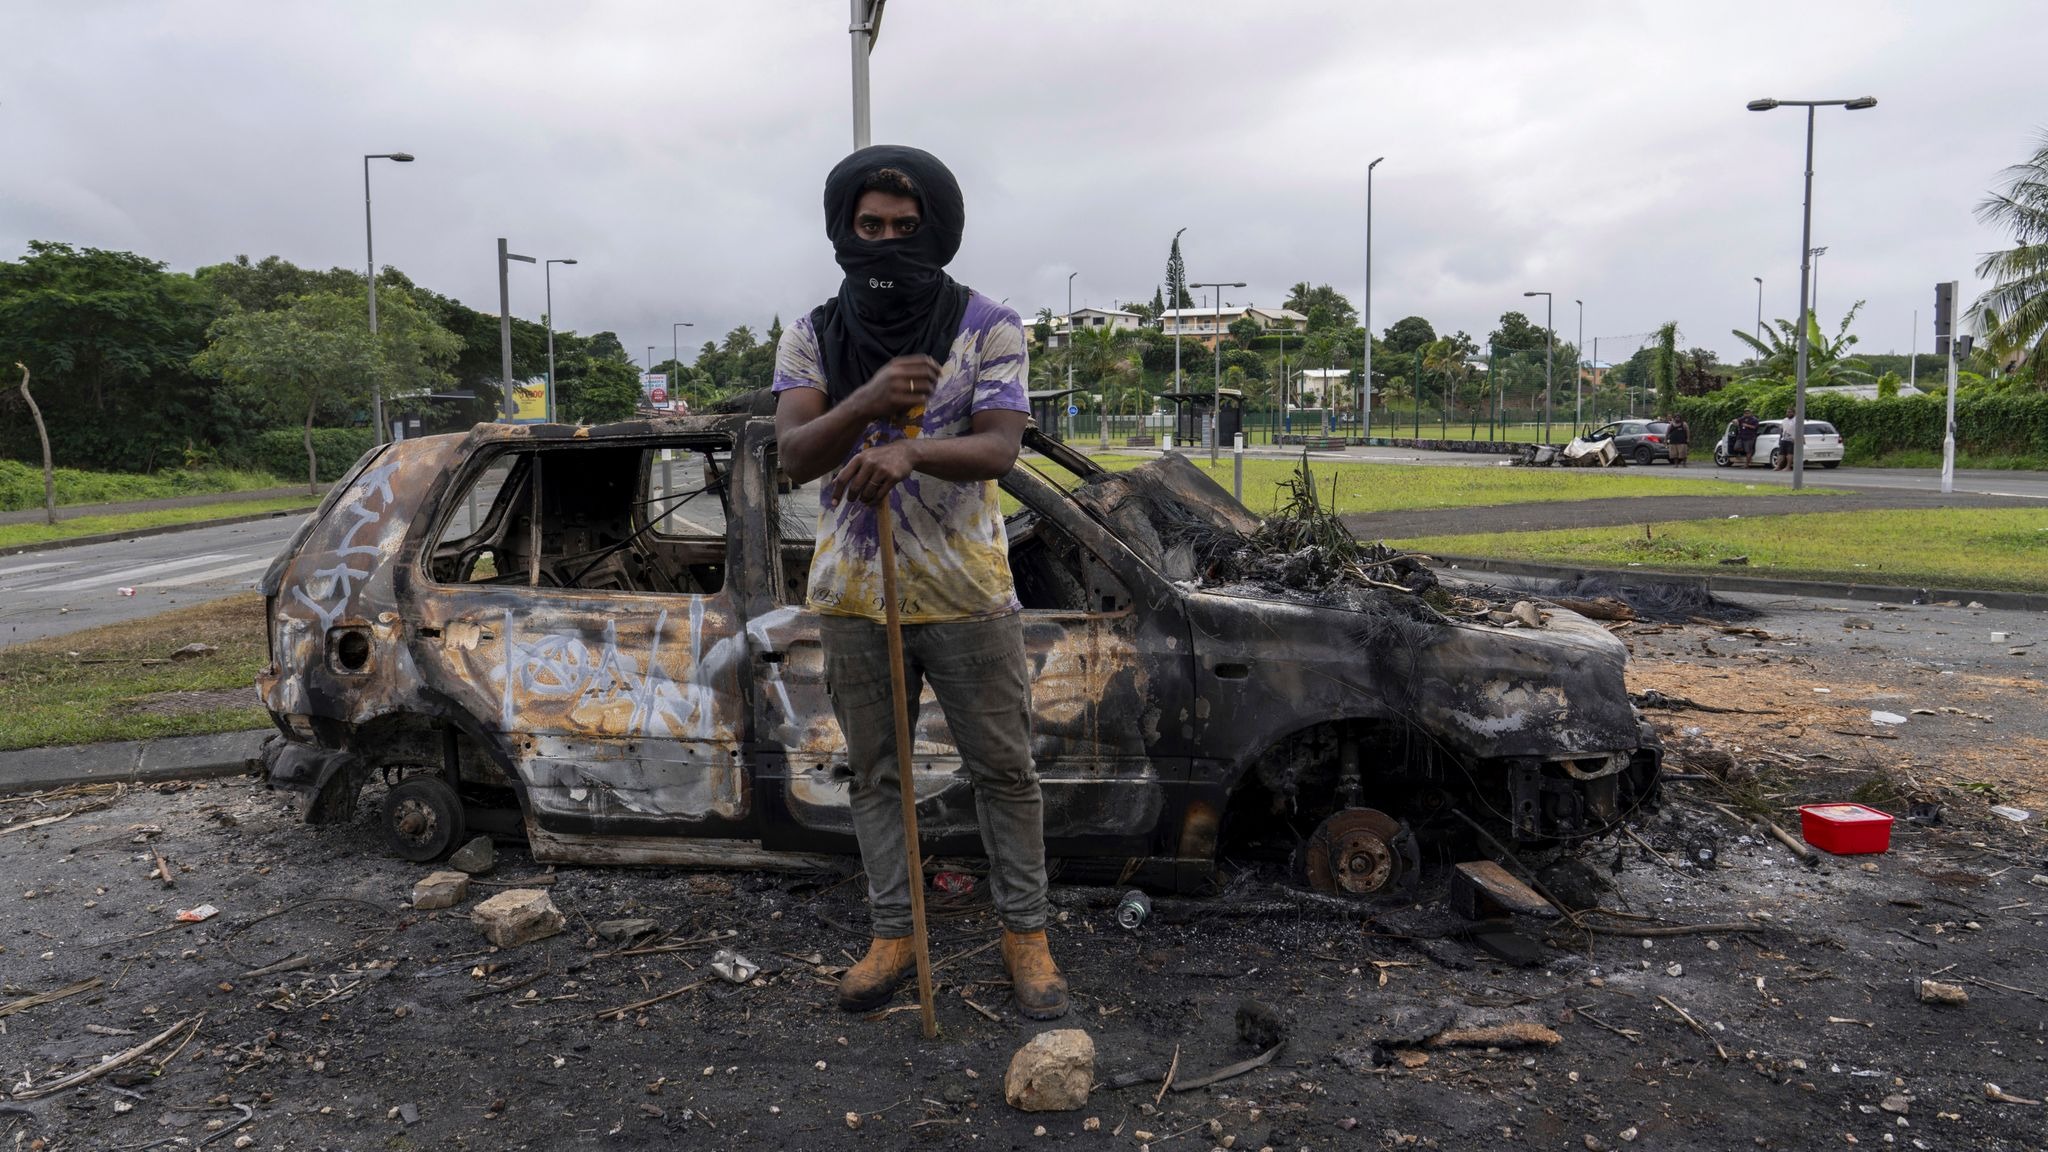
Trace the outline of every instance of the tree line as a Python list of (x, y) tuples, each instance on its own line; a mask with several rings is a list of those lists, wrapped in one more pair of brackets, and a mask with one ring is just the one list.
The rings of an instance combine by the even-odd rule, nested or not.
[[(253, 262), (245, 256), (183, 274), (138, 254), (37, 241), (20, 260), (0, 263), (0, 363), (22, 363), (34, 385), (0, 397), (0, 455), (30, 460), (41, 454), (33, 421), (16, 417), (36, 402), (57, 463), (82, 469), (145, 472), (167, 467), (251, 463), (260, 437), (283, 426), (302, 430), (310, 476), (321, 473), (313, 430), (367, 424), (373, 387), (382, 388), (388, 420), (435, 412), (444, 426), (491, 419), (502, 404), (498, 318), (416, 284), (394, 267), (380, 269), (377, 288), (379, 331), (373, 338), (367, 324), (367, 282), (357, 271), (305, 269), (274, 256)], [(599, 421), (631, 415), (640, 396), (637, 370), (614, 333), (555, 332), (558, 413), (565, 419)], [(547, 343), (544, 325), (514, 318), (511, 348), (516, 379), (545, 375)], [(328, 461), (329, 476), (348, 461)]]

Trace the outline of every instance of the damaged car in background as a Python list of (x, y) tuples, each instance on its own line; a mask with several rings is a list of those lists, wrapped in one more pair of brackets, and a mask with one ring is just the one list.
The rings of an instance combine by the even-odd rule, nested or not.
[[(816, 618), (804, 606), (815, 506), (809, 493), (779, 491), (773, 422), (740, 415), (651, 419), (596, 427), (494, 424), (375, 448), (336, 485), (263, 578), (271, 660), (258, 687), (281, 735), (265, 753), (270, 782), (303, 793), (309, 821), (352, 819), (366, 784), (379, 780), (384, 837), (408, 859), (436, 859), (476, 831), (523, 836), (537, 861), (769, 867), (855, 851), (843, 746), (830, 706)], [(1061, 876), (1203, 892), (1231, 863), (1278, 860), (1320, 890), (1363, 895), (1413, 888), (1426, 846), (1477, 825), (1504, 842), (1559, 844), (1599, 834), (1656, 798), (1661, 750), (1624, 689), (1625, 647), (1595, 622), (1434, 574), (1415, 559), (1352, 540), (1322, 504), (1305, 468), (1283, 509), (1262, 521), (1175, 453), (1115, 472), (1034, 431), (1002, 490), (1032, 677), (1034, 754), (1044, 784), (1046, 841)], [(932, 854), (979, 853), (973, 794), (940, 710), (927, 698), (914, 735), (919, 824)]]

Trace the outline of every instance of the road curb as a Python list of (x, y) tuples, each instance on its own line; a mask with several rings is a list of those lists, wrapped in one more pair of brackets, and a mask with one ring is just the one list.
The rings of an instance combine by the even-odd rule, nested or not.
[(1688, 582), (1710, 591), (1808, 597), (1882, 603), (1923, 604), (1953, 601), (1966, 604), (1974, 601), (1989, 609), (2048, 612), (2048, 594), (2005, 591), (1907, 587), (1700, 573), (1641, 568), (1586, 568), (1479, 557), (1444, 555), (1430, 558), (1437, 567), (1554, 579), (1564, 579), (1595, 572), (1626, 584)]
[(317, 503), (310, 503), (302, 509), (289, 509), (169, 524), (117, 532), (92, 534), (13, 546), (0, 551), (0, 555), (18, 555), (79, 546), (109, 543), (199, 529), (232, 525), (308, 513), (317, 507)]
[(35, 748), (0, 752), (0, 794), (29, 792), (82, 784), (111, 783), (145, 783), (222, 777), (252, 773), (266, 739), (275, 734), (270, 728), (216, 734), (172, 737), (149, 740)]

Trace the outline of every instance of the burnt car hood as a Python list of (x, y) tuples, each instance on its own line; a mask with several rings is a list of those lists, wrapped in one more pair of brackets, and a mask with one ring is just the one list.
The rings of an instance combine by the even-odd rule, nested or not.
[[(1431, 619), (1406, 592), (1378, 591), (1339, 605), (1265, 586), (1203, 587), (1191, 547), (1176, 543), (1175, 518), (1194, 517), (1210, 528), (1248, 537), (1261, 521), (1185, 457), (1170, 453), (1126, 472), (1092, 472), (1074, 496), (1162, 575), (1182, 587), (1203, 663), (1237, 662), (1283, 682), (1284, 697), (1298, 702), (1306, 715), (1375, 715), (1416, 725), (1469, 756), (1556, 759), (1620, 752), (1640, 743), (1639, 722), (1625, 689), (1626, 646), (1599, 625), (1567, 610), (1553, 609), (1540, 630)], [(1438, 573), (1448, 590), (1478, 593), (1484, 586)]]

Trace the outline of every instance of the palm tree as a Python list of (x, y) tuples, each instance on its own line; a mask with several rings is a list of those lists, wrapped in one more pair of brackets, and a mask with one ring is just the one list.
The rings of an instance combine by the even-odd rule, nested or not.
[[(1810, 314), (1808, 320), (1808, 383), (1814, 387), (1847, 382), (1866, 383), (1873, 379), (1866, 363), (1847, 354), (1858, 339), (1847, 331), (1864, 302), (1859, 300), (1846, 313), (1835, 336), (1831, 340), (1821, 331), (1817, 317)], [(1755, 353), (1756, 362), (1745, 371), (1742, 379), (1790, 382), (1796, 378), (1798, 343), (1796, 326), (1791, 320), (1777, 319), (1767, 331), (1762, 342), (1748, 331), (1737, 329), (1731, 332)]]
[(2037, 139), (2038, 148), (2028, 160), (2006, 170), (2004, 189), (1989, 196), (1978, 206), (1976, 214), (1981, 221), (2004, 226), (2011, 232), (2016, 247), (1986, 255), (1976, 268), (1979, 277), (1995, 278), (1995, 284), (1970, 307), (1967, 317), (2001, 362), (2015, 355), (2025, 356), (2034, 379), (2048, 384), (2048, 130)]

